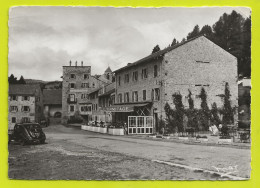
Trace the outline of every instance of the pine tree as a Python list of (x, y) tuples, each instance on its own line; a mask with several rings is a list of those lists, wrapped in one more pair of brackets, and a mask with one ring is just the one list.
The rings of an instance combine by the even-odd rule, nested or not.
[(202, 87), (201, 92), (199, 96), (201, 100), (201, 109), (200, 118), (201, 124), (204, 128), (205, 129), (207, 130), (209, 126), (210, 115), (209, 112), (209, 108), (207, 104), (207, 96), (206, 92), (204, 88), (203, 89)]
[(223, 114), (223, 119), (222, 121), (224, 125), (231, 124), (229, 123), (234, 123), (234, 119), (233, 112), (231, 105), (230, 97), (231, 95), (230, 96), (229, 84), (227, 83), (226, 82), (225, 87), (224, 99)]
[(193, 30), (193, 31), (188, 34), (187, 39), (188, 40), (197, 36), (200, 34), (200, 29), (198, 25), (196, 25)]
[(171, 44), (171, 46), (174, 46), (179, 43), (175, 38), (174, 38)]
[(23, 76), (21, 76), (18, 82), (18, 84), (26, 84), (25, 80), (24, 80)]
[(9, 84), (17, 84), (17, 81), (18, 83), (16, 76), (15, 78), (13, 74), (12, 73), (8, 79)]
[(153, 48), (152, 53), (152, 54), (157, 52), (161, 50), (160, 49), (159, 45), (157, 45)]

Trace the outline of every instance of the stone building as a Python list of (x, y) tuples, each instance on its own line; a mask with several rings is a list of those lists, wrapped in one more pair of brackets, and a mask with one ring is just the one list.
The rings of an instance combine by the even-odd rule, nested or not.
[(90, 120), (93, 121), (101, 122), (101, 121), (108, 124), (112, 122), (112, 115), (111, 113), (106, 111), (106, 108), (114, 104), (115, 100), (115, 82), (108, 84), (101, 87), (96, 90), (92, 91), (89, 93), (89, 97), (92, 103), (92, 112)]
[(195, 108), (200, 108), (201, 101), (198, 97), (201, 91), (202, 87), (206, 90), (208, 106), (216, 102), (218, 107), (223, 107), (223, 102), (221, 96), (223, 96), (226, 82), (229, 84), (231, 95), (231, 102), (233, 107), (238, 106), (237, 67), (237, 59), (232, 55), (205, 37), (200, 36), (171, 47), (170, 47), (148, 56), (133, 63), (129, 63), (125, 66), (115, 71), (116, 85), (115, 93), (116, 99), (116, 104), (111, 107), (110, 111), (115, 113), (115, 117), (116, 121), (128, 122), (129, 134), (138, 134), (151, 133), (158, 129), (158, 122), (159, 118), (165, 118), (164, 106), (168, 102), (173, 109), (174, 107), (172, 95), (175, 93), (181, 93), (183, 103), (186, 108), (188, 107), (188, 95), (190, 91), (195, 104)]
[(89, 121), (89, 115), (92, 114), (92, 102), (88, 96), (89, 92), (94, 91), (106, 84), (111, 82), (108, 80), (102, 80), (95, 76), (91, 76), (91, 66), (84, 66), (82, 61), (81, 65), (77, 65), (77, 61), (73, 67), (70, 62), (70, 66), (63, 66), (63, 71), (62, 94), (62, 123), (66, 123), (69, 118), (75, 116), (75, 113), (79, 114), (85, 121)]
[(9, 129), (13, 129), (13, 128), (16, 123), (31, 122), (35, 122), (39, 123), (42, 118), (44, 117), (43, 114), (43, 98), (42, 89), (40, 85), (38, 84), (12, 84), (14, 85), (9, 85), (9, 91), (8, 104), (9, 108), (8, 119), (8, 127)]
[(43, 92), (43, 98), (44, 112), (45, 118), (61, 118), (62, 112), (62, 89), (44, 89)]

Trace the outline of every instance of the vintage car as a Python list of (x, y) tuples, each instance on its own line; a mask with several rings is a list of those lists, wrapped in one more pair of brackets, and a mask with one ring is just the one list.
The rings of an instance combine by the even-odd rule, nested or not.
[(15, 124), (14, 128), (12, 132), (9, 132), (9, 144), (11, 141), (18, 142), (22, 145), (29, 144), (44, 144), (46, 139), (45, 133), (42, 130), (41, 126), (37, 123), (22, 123), (18, 124)]

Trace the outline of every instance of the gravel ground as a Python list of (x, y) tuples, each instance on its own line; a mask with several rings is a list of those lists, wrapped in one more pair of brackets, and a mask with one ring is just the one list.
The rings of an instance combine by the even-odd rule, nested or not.
[(45, 179), (62, 180), (66, 179), (77, 180), (223, 180), (227, 180), (227, 178), (221, 177), (215, 173), (209, 173), (198, 171), (194, 171), (184, 168), (162, 164), (152, 161), (155, 159), (186, 165), (192, 167), (197, 167), (210, 170), (214, 170), (213, 165), (217, 167), (238, 164), (238, 174), (233, 174), (246, 178), (250, 170), (250, 150), (231, 148), (227, 148), (171, 143), (125, 137), (120, 137), (98, 134), (58, 125), (44, 128), (47, 138), (47, 144), (41, 145), (22, 146), (13, 144), (9, 144), (9, 179)]
[(214, 174), (196, 172), (181, 168), (172, 167), (168, 165), (156, 163), (145, 159), (124, 155), (118, 153), (99, 151), (101, 150), (76, 145), (65, 140), (55, 140), (55, 143), (41, 145), (25, 146), (10, 144), (9, 147), (9, 179), (26, 179), (41, 180), (45, 179), (50, 180), (185, 180), (226, 179)]

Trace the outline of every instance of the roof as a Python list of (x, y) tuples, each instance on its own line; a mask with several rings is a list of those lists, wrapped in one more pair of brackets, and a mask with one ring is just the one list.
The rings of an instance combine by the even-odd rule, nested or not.
[(107, 72), (112, 72), (111, 68), (108, 66), (109, 67), (105, 70), (105, 74)]
[(57, 105), (61, 105), (62, 103), (62, 90), (60, 89), (44, 89), (43, 92), (43, 103), (46, 104), (52, 105), (50, 104)]
[(149, 60), (159, 58), (164, 56), (164, 54), (168, 53), (168, 52), (173, 50), (183, 45), (196, 39), (200, 37), (204, 37), (208, 39), (209, 40), (206, 36), (202, 35), (198, 35), (198, 36), (185, 41), (180, 43), (173, 46), (171, 46), (157, 52), (143, 58), (133, 63), (129, 63), (125, 66), (121, 68), (114, 71), (115, 73), (128, 68), (145, 62)]
[(99, 96), (99, 97), (109, 95), (115, 92), (115, 88), (113, 89), (108, 91), (100, 95)]
[(97, 87), (99, 88), (94, 88), (87, 93), (88, 94), (90, 94), (98, 91), (103, 87)]
[(39, 84), (10, 84), (9, 87), (9, 95), (35, 95), (36, 90), (40, 90), (41, 89)]

